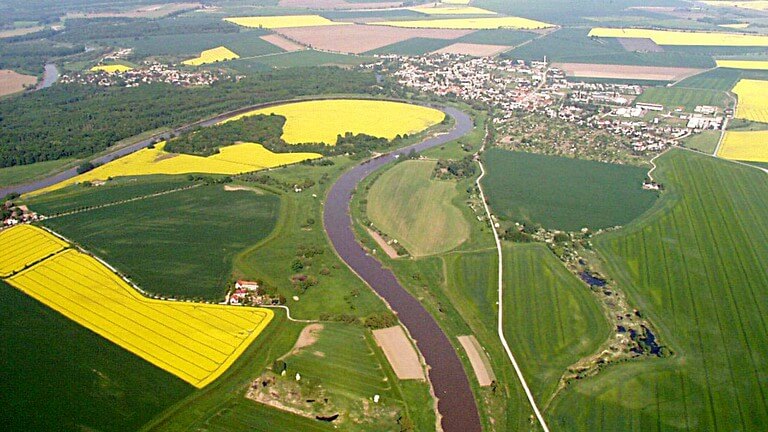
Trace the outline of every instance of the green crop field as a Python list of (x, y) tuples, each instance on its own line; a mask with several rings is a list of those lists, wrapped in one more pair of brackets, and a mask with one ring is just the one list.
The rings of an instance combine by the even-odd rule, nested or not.
[(656, 198), (656, 193), (642, 190), (641, 185), (648, 171), (643, 168), (519, 152), (514, 152), (493, 148), (484, 153), (488, 173), (483, 182), (489, 202), (496, 214), (511, 220), (538, 223), (548, 228), (576, 231), (584, 227), (593, 229), (627, 224), (651, 207)]
[(20, 184), (28, 182), (44, 176), (49, 173), (54, 172), (62, 168), (73, 161), (70, 159), (61, 159), (61, 160), (41, 162), (27, 165), (23, 165), (11, 167), (0, 168), (0, 187)]
[(61, 189), (29, 198), (25, 197), (25, 201), (31, 209), (45, 215), (52, 215), (82, 208), (107, 204), (193, 185), (185, 176), (163, 176), (149, 176), (125, 177), (112, 180), (102, 186), (94, 187), (84, 187), (80, 185), (74, 185)]
[(455, 248), (468, 239), (470, 229), (460, 210), (452, 202), (458, 195), (456, 182), (430, 179), (436, 163), (432, 161), (404, 161), (385, 172), (371, 187), (368, 197), (368, 215), (374, 225), (392, 238), (396, 239), (414, 256), (430, 255), (448, 251)]
[(87, 430), (114, 431), (136, 430), (153, 417), (193, 392), (193, 387), (66, 318), (0, 280), (0, 319), (3, 323), (0, 332), (0, 417), (5, 431), (57, 430), (73, 432)]
[(134, 48), (136, 57), (158, 56), (195, 57), (202, 51), (220, 46), (224, 46), (230, 49), (242, 57), (248, 57), (283, 52), (283, 50), (259, 38), (268, 32), (260, 30), (250, 30), (237, 33), (210, 33), (166, 35), (155, 35), (143, 37), (127, 38), (99, 41), (108, 45), (128, 47)]
[[(259, 63), (272, 67), (279, 68), (308, 67), (326, 65), (358, 65), (371, 60), (373, 57), (367, 57), (332, 53), (310, 50), (304, 50), (295, 52), (263, 57), (256, 59)], [(237, 67), (239, 61), (233, 62), (233, 67)]]
[(726, 91), (730, 91), (740, 79), (757, 79), (768, 80), (768, 71), (731, 69), (729, 68), (717, 68), (685, 79), (677, 83), (675, 87), (680, 87)]
[(505, 274), (504, 321), (505, 335), (535, 396), (541, 401), (547, 401), (556, 388), (560, 378), (567, 367), (584, 357), (596, 353), (601, 344), (609, 338), (612, 329), (599, 305), (587, 286), (569, 271), (543, 244), (507, 246), (504, 251)]
[(713, 154), (719, 142), (721, 131), (703, 131), (701, 132), (690, 136), (681, 141), (681, 144), (686, 147), (700, 151), (709, 154)]
[(368, 52), (370, 54), (393, 54), (413, 56), (418, 55), (422, 55), (445, 47), (454, 43), (456, 41), (443, 39), (421, 38), (413, 38), (399, 42), (376, 49)]
[(235, 255), (268, 236), (275, 226), (279, 214), (280, 200), (277, 196), (244, 191), (226, 192), (221, 185), (203, 186), (188, 190), (48, 220), (45, 225), (78, 243), (116, 267), (148, 292), (185, 297), (200, 297), (214, 300), (223, 298), (232, 270), (232, 262)]
[(643, 312), (659, 330), (659, 337), (675, 352), (671, 358), (615, 365), (595, 377), (574, 384), (554, 405), (550, 415), (552, 426), (562, 430), (577, 430), (576, 426), (598, 431), (633, 430), (762, 430), (768, 422), (768, 366), (768, 329), (765, 322), (768, 301), (768, 231), (765, 222), (768, 217), (768, 186), (765, 175), (757, 170), (689, 152), (674, 150), (658, 160), (658, 177), (669, 189), (652, 212), (624, 229), (595, 239), (595, 246), (607, 260), (609, 273), (628, 294), (634, 306)]
[(678, 107), (684, 107), (686, 111), (692, 112), (697, 105), (707, 105), (720, 107), (722, 109), (731, 106), (731, 100), (724, 91), (703, 89), (695, 89), (676, 87), (652, 87), (647, 89), (635, 100), (638, 102), (651, 103), (664, 105), (665, 109), (672, 110)]
[(459, 42), (484, 44), (515, 46), (532, 39), (538, 35), (532, 32), (504, 29), (499, 29), (497, 30), (481, 30), (474, 32), (462, 37), (457, 40)]

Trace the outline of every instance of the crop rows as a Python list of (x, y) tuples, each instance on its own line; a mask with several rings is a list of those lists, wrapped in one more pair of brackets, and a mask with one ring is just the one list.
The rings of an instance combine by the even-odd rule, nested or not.
[(62, 250), (68, 246), (65, 242), (47, 233), (42, 229), (28, 225), (23, 225), (0, 232), (0, 248), (3, 252), (0, 256), (0, 277), (7, 277), (16, 272), (21, 270), (26, 266)]

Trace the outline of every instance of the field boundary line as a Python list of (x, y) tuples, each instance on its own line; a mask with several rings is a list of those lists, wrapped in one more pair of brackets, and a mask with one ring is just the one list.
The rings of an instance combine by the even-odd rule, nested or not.
[(713, 158), (723, 161), (732, 163), (751, 168), (756, 169), (765, 173), (768, 174), (768, 168), (764, 168), (744, 162), (736, 160), (728, 159), (720, 157), (715, 154), (702, 153), (695, 150), (680, 146), (675, 147), (685, 151), (692, 152)]
[(481, 180), (485, 175), (485, 170), (481, 159), (479, 155), (484, 151), (488, 135), (488, 130), (486, 127), (486, 134), (481, 147), (475, 155), (475, 157), (481, 169), (481, 174), (476, 180), (476, 184), (479, 190), (480, 196), (490, 223), (494, 237), (498, 254), (498, 335), (505, 350), (514, 368), (521, 385), (525, 392), (532, 409), (538, 421), (544, 432), (549, 432), (549, 429), (537, 405), (532, 393), (518, 364), (505, 337), (503, 327), (503, 253), (500, 238), (491, 212), (481, 185)]

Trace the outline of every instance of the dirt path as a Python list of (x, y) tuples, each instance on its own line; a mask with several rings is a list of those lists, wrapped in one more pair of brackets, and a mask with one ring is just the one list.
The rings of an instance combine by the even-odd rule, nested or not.
[(392, 246), (388, 244), (380, 234), (375, 231), (371, 229), (366, 227), (366, 229), (369, 234), (376, 242), (382, 250), (386, 253), (389, 258), (394, 259), (398, 258), (399, 256), (396, 251)]

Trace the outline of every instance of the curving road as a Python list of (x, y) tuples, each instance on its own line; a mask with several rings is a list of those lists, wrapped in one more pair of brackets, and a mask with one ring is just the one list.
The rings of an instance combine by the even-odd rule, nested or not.
[(417, 144), (397, 150), (361, 164), (342, 175), (329, 192), (324, 208), (324, 227), (334, 247), (339, 255), (354, 272), (386, 300), (413, 337), (429, 368), (429, 377), (438, 400), (438, 410), (442, 418), (442, 427), (445, 432), (470, 432), (481, 431), (479, 416), (474, 398), (465, 371), (453, 346), (435, 320), (418, 301), (403, 288), (390, 270), (383, 267), (379, 261), (367, 254), (355, 238), (350, 210), (350, 202), (355, 186), (375, 170), (412, 150), (420, 151), (444, 144), (467, 134), (474, 127), (471, 118), (463, 112), (452, 108), (439, 108), (456, 120), (454, 128), (448, 133), (427, 139)]

